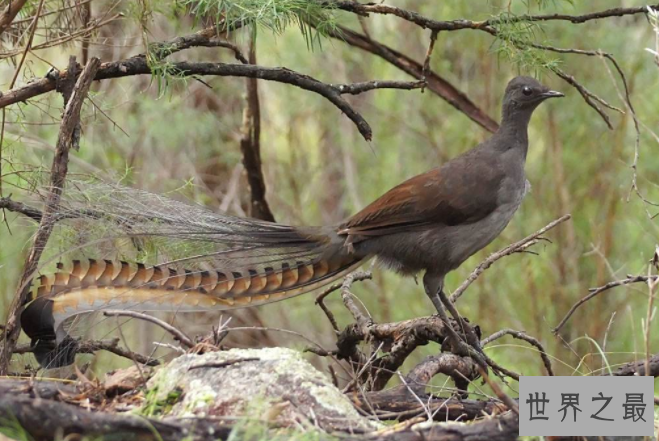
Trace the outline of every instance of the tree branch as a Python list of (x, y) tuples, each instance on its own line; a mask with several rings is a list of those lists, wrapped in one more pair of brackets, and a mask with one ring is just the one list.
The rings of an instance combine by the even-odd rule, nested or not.
[(521, 240), (514, 243), (491, 255), (481, 263), (478, 266), (470, 275), (451, 295), (450, 301), (454, 303), (476, 279), (496, 261), (504, 257), (524, 250), (538, 241), (541, 235), (571, 218), (569, 213), (553, 221), (541, 229)]
[(124, 310), (105, 310), (102, 315), (109, 316), (124, 316), (146, 321), (155, 324), (171, 334), (173, 337), (183, 345), (188, 348), (194, 347), (194, 343), (184, 332), (173, 326), (153, 316), (134, 311)]
[[(657, 354), (648, 359), (627, 363), (616, 370), (612, 375), (617, 376), (643, 376), (647, 375), (655, 377), (659, 377), (659, 354)], [(646, 374), (646, 365), (648, 369)]]
[(431, 70), (424, 70), (424, 66), (403, 54), (364, 35), (339, 26), (336, 31), (332, 30), (327, 31), (329, 36), (343, 42), (378, 56), (417, 79), (425, 81), (425, 87), (443, 99), (482, 127), (491, 132), (498, 130), (498, 124), (463, 93), (446, 80)]
[[(19, 311), (29, 298), (29, 282), (38, 265), (39, 260), (53, 228), (54, 224), (55, 213), (59, 207), (59, 203), (68, 170), (68, 159), (69, 151), (73, 144), (73, 136), (80, 119), (80, 111), (91, 84), (100, 65), (100, 59), (92, 58), (76, 82), (69, 100), (66, 102), (54, 155), (51, 171), (50, 191), (47, 196), (44, 212), (32, 246), (29, 251), (14, 302), (9, 311), (4, 337), (0, 351), (0, 375), (7, 375), (9, 362), (20, 333), (19, 318)], [(71, 57), (69, 63), (69, 69), (75, 69), (75, 57)], [(68, 81), (75, 81), (71, 77)]]
[[(108, 340), (84, 340), (77, 343), (76, 350), (77, 353), (89, 354), (93, 354), (100, 350), (104, 350), (112, 353), (118, 356), (149, 366), (157, 366), (161, 364), (158, 360), (118, 346), (119, 338)], [(31, 345), (19, 345), (14, 349), (14, 354), (32, 353), (33, 349)]]
[[(485, 32), (497, 38), (500, 31), (495, 27), (505, 21), (497, 17), (483, 21), (475, 21), (464, 19), (445, 21), (431, 19), (418, 13), (393, 6), (382, 4), (362, 4), (352, 1), (337, 1), (331, 4), (339, 9), (355, 13), (361, 16), (366, 16), (370, 13), (395, 16), (414, 24), (424, 29), (429, 29), (435, 32), (443, 31), (476, 30)], [(600, 19), (647, 13), (649, 7), (655, 9), (659, 8), (659, 4), (639, 7), (627, 8), (617, 8), (581, 15), (552, 14), (544, 15), (526, 15), (506, 17), (505, 23), (524, 21), (568, 21), (575, 24)], [(558, 68), (552, 68), (551, 71), (564, 81), (571, 85), (581, 94), (585, 102), (599, 114), (610, 129), (612, 128), (610, 120), (604, 111), (597, 105), (596, 101), (605, 106), (614, 110), (619, 110), (591, 92), (571, 75)], [(570, 53), (592, 55), (585, 51), (570, 49), (564, 49), (527, 42), (517, 39), (512, 39), (511, 42), (517, 47), (522, 49), (528, 47), (562, 53)]]
[[(415, 24), (423, 28), (438, 31), (455, 31), (467, 29), (478, 30), (501, 23), (503, 19), (494, 18), (483, 21), (475, 21), (464, 19), (445, 21), (436, 20), (425, 17), (415, 12), (383, 4), (362, 4), (352, 1), (336, 1), (331, 4), (340, 10), (356, 13), (363, 16), (372, 13), (386, 15), (393, 15)], [(647, 8), (659, 9), (659, 4), (627, 8), (616, 8), (580, 15), (555, 14), (537, 15), (524, 15), (513, 17), (506, 17), (505, 21), (568, 21), (575, 24), (579, 24), (594, 20), (612, 17), (619, 17), (647, 13)]]
[(535, 338), (521, 331), (510, 329), (503, 329), (482, 340), (480, 345), (483, 347), (492, 342), (506, 335), (510, 335), (513, 337), (527, 342), (538, 349), (540, 355), (548, 375), (553, 376), (555, 375), (552, 368), (551, 361), (548, 356), (546, 351), (541, 343)]
[[(262, 168), (260, 145), (261, 119), (257, 78), (246, 78), (246, 100), (243, 116), (242, 136), (240, 142), (240, 147), (243, 157), (243, 164), (245, 168), (250, 191), (250, 205), (249, 216), (274, 223), (275, 219), (266, 199), (266, 186)], [(256, 65), (256, 41), (253, 35), (250, 39), (249, 58), (247, 64)]]
[(29, 206), (23, 203), (11, 200), (11, 195), (7, 197), (0, 197), (0, 209), (6, 209), (10, 211), (20, 213), (33, 220), (37, 222), (40, 222), (42, 218), (42, 212), (35, 208)]
[(612, 288), (640, 282), (646, 283), (650, 280), (657, 280), (658, 276), (644, 276), (640, 275), (638, 276), (629, 276), (625, 279), (610, 282), (600, 287), (589, 289), (590, 293), (575, 303), (556, 327), (551, 330), (556, 335), (563, 327), (578, 308), (585, 303), (596, 296)]
[(26, 4), (27, 0), (11, 0), (0, 16), (0, 35), (2, 35), (7, 28), (11, 25), (15, 18), (18, 13), (23, 7)]
[[(292, 85), (318, 94), (326, 98), (344, 113), (353, 121), (364, 138), (369, 141), (372, 136), (371, 128), (366, 121), (341, 95), (355, 89), (348, 84), (344, 85), (336, 85), (323, 83), (310, 76), (299, 73), (286, 68), (276, 68), (253, 65), (200, 62), (196, 63), (184, 61), (168, 63), (169, 75), (186, 76), (204, 75), (255, 78)], [(101, 64), (95, 79), (100, 80), (148, 74), (153, 73), (145, 56), (140, 55), (123, 60)], [(0, 96), (0, 108), (52, 91), (56, 86), (54, 79), (47, 77), (6, 92)], [(368, 87), (358, 86), (363, 92), (376, 89), (386, 88), (392, 84), (388, 82), (371, 82), (376, 83)], [(59, 74), (59, 79), (67, 79), (68, 71), (64, 71)], [(402, 88), (398, 81), (394, 86), (398, 89)]]

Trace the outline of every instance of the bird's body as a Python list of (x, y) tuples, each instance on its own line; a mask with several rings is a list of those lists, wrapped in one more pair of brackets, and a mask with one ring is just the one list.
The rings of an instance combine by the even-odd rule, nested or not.
[[(533, 110), (545, 98), (562, 95), (550, 91), (531, 78), (517, 77), (509, 83), (504, 101), (502, 125), (491, 138), (435, 169), (414, 177), (392, 189), (340, 226), (339, 231), (354, 248), (357, 255), (374, 255), (387, 266), (404, 274), (415, 274), (425, 270), (424, 284), (428, 293), (442, 290), (445, 275), (458, 267), (469, 257), (487, 245), (501, 233), (519, 207), (529, 187), (524, 169), (528, 146), (528, 124)], [(523, 89), (530, 88), (536, 99), (525, 105), (519, 102), (525, 97)]]
[[(462, 262), (495, 239), (505, 227), (519, 206), (526, 191), (526, 180), (522, 162), (513, 158), (517, 164), (506, 161), (515, 152), (497, 152), (490, 142), (486, 142), (436, 169), (414, 177), (394, 188), (339, 227), (339, 234), (347, 236), (357, 254), (374, 255), (386, 265), (404, 274), (413, 274), (428, 270), (445, 274), (459, 266)], [(380, 227), (374, 222), (372, 213), (383, 213), (382, 205), (397, 208), (387, 212), (386, 226)], [(394, 216), (397, 223), (390, 222)]]
[(341, 277), (368, 258), (375, 257), (386, 266), (407, 275), (424, 272), (424, 287), (437, 307), (436, 296), (442, 290), (445, 275), (492, 241), (502, 232), (520, 205), (528, 187), (524, 169), (528, 145), (527, 127), (533, 110), (546, 98), (563, 95), (550, 90), (531, 78), (517, 77), (508, 84), (504, 98), (502, 122), (499, 131), (486, 141), (439, 167), (405, 181), (338, 226), (312, 227), (295, 227), (216, 214), (200, 208), (158, 198), (139, 200), (132, 205), (85, 207), (87, 211), (104, 212), (119, 225), (128, 225), (128, 237), (148, 236), (192, 240), (203, 245), (217, 244), (217, 250), (187, 258), (181, 261), (196, 265), (196, 269), (174, 269), (166, 264), (150, 267), (91, 260), (88, 264), (75, 261), (71, 267), (41, 281), (36, 290), (37, 297), (22, 313), (23, 328), (37, 346), (42, 348), (40, 362), (61, 365), (73, 362), (70, 351), (58, 358), (52, 342), (61, 343), (66, 336), (62, 323), (77, 314), (104, 309), (160, 309), (176, 311), (195, 309), (227, 309), (267, 303), (307, 292)]

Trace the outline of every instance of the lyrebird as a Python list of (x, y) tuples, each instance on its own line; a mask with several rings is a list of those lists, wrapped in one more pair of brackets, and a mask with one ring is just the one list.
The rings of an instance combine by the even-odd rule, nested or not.
[(113, 197), (99, 198), (97, 205), (85, 209), (102, 213), (104, 219), (129, 228), (124, 234), (134, 238), (147, 236), (169, 241), (185, 241), (199, 246), (193, 255), (165, 264), (150, 266), (105, 260), (74, 261), (52, 276), (42, 276), (34, 288), (35, 298), (25, 308), (21, 317), (22, 326), (35, 346), (35, 355), (42, 365), (60, 366), (72, 363), (75, 349), (72, 344), (61, 346), (68, 337), (63, 325), (69, 318), (84, 313), (107, 309), (125, 309), (177, 311), (238, 308), (277, 301), (310, 291), (343, 276), (373, 256), (388, 267), (409, 276), (424, 271), (424, 288), (436, 307), (442, 308), (438, 295), (443, 289), (445, 276), (499, 235), (520, 205), (528, 186), (524, 170), (528, 144), (527, 128), (533, 111), (544, 99), (564, 96), (527, 77), (517, 77), (510, 81), (504, 95), (501, 127), (491, 138), (439, 167), (410, 179), (392, 189), (358, 213), (339, 225), (318, 227), (296, 227), (218, 214), (202, 208), (139, 192), (132, 193), (128, 202), (122, 201), (120, 191)]

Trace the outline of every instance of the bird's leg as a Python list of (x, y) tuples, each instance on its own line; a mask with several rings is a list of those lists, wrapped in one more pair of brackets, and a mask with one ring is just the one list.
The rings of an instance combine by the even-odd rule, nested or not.
[(455, 306), (446, 295), (442, 289), (438, 293), (438, 297), (440, 301), (446, 308), (454, 319), (459, 325), (468, 344), (475, 348), (478, 352), (483, 353), (480, 343), (480, 339), (475, 331), (473, 326), (461, 317)]
[[(427, 272), (424, 276), (424, 288), (427, 295), (430, 299), (435, 307), (440, 318), (445, 325), (447, 336), (456, 354), (462, 356), (470, 356), (487, 371), (487, 364), (478, 339), (475, 332), (472, 327), (461, 318), (455, 307), (448, 299), (443, 290), (443, 277), (437, 277)], [(463, 331), (464, 338), (455, 331), (446, 312), (445, 305), (447, 307), (460, 327)], [(474, 344), (469, 340), (477, 342)], [(473, 333), (473, 337), (469, 336)]]
[(468, 356), (468, 350), (466, 350), (466, 345), (462, 337), (454, 330), (441, 300), (441, 294), (443, 291), (443, 277), (436, 277), (426, 272), (423, 279), (424, 285), (424, 290), (436, 309), (438, 314), (445, 326), (447, 335), (455, 351), (461, 352), (457, 355)]

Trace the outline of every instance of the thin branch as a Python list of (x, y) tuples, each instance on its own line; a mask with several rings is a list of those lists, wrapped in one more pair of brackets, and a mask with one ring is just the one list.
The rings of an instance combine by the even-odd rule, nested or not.
[[(11, 356), (20, 332), (20, 327), (18, 323), (18, 313), (29, 297), (29, 281), (37, 267), (40, 258), (54, 225), (53, 218), (59, 207), (59, 203), (68, 170), (68, 155), (73, 142), (73, 135), (79, 121), (81, 108), (94, 77), (100, 65), (100, 59), (92, 58), (76, 82), (70, 98), (65, 106), (51, 170), (50, 190), (47, 196), (43, 215), (33, 243), (28, 254), (13, 305), (9, 311), (5, 332), (5, 340), (0, 348), (0, 375), (6, 375)], [(75, 57), (71, 57), (69, 64), (70, 70), (75, 68)], [(69, 81), (73, 81), (72, 77)]]
[[(44, 0), (40, 0), (36, 13), (30, 27), (28, 40), (22, 52), (21, 58), (16, 68), (12, 79), (9, 86), (10, 89), (14, 87), (26, 58), (31, 48), (37, 26), (38, 21), (43, 8)], [(2, 110), (2, 117), (0, 131), (0, 175), (2, 175), (2, 153), (4, 145), (4, 140), (6, 117), (6, 112), (4, 108)], [(10, 16), (13, 10), (12, 8), (14, 1), (8, 5), (6, 12), (5, 13), (5, 17)], [(0, 180), (0, 196), (2, 196), (2, 180)], [(18, 9), (22, 8), (23, 4), (17, 5)], [(0, 27), (0, 35), (4, 29)]]
[[(41, 18), (56, 14), (60, 14), (71, 9), (76, 9), (82, 6), (86, 6), (94, 0), (81, 0), (71, 4), (67, 5), (63, 5), (62, 7), (44, 12), (41, 14)], [(28, 17), (13, 21), (11, 25), (17, 25), (27, 23), (33, 19), (33, 15)]]
[(188, 348), (194, 347), (194, 342), (182, 331), (158, 318), (145, 314), (134, 311), (120, 310), (104, 310), (102, 315), (109, 316), (123, 316), (130, 317), (150, 322), (159, 326), (172, 335), (175, 339)]
[(418, 80), (425, 81), (425, 87), (482, 127), (491, 132), (496, 132), (499, 124), (488, 115), (474, 103), (462, 92), (441, 76), (429, 69), (425, 72), (422, 64), (415, 61), (401, 53), (364, 35), (339, 26), (336, 30), (328, 30), (328, 36), (355, 47), (380, 57)]
[(656, 354), (644, 360), (630, 362), (625, 364), (617, 369), (610, 375), (617, 376), (646, 376), (644, 375), (652, 376), (656, 378), (659, 377), (659, 354)]
[[(658, 4), (646, 6), (625, 8), (616, 8), (580, 15), (555, 14), (537, 15), (521, 15), (516, 17), (506, 18), (506, 22), (515, 21), (568, 21), (574, 24), (582, 24), (594, 20), (598, 20), (613, 17), (620, 17), (647, 13), (647, 7), (657, 8)], [(497, 24), (501, 20), (493, 19), (488, 19), (487, 24)]]
[[(343, 281), (337, 282), (331, 285), (320, 293), (316, 298), (315, 303), (321, 308), (328, 318), (334, 330), (338, 333), (339, 329), (335, 318), (333, 314), (327, 307), (324, 303), (324, 299), (331, 293), (340, 289), (343, 287)], [(368, 271), (358, 271), (352, 274), (352, 283), (359, 281), (370, 280), (372, 279), (372, 273)]]
[(484, 380), (490, 387), (495, 393), (500, 400), (511, 410), (517, 415), (519, 415), (519, 408), (516, 402), (502, 390), (498, 384), (490, 379), (487, 373), (482, 367), (478, 366), (480, 374)]
[(261, 361), (261, 359), (257, 357), (244, 357), (246, 358), (233, 359), (220, 362), (208, 362), (190, 366), (187, 370), (191, 370), (203, 368), (223, 368), (231, 366), (239, 363), (251, 361)]
[(451, 353), (446, 352), (440, 354), (427, 357), (410, 371), (406, 377), (407, 383), (412, 386), (414, 392), (420, 395), (425, 394), (425, 388), (429, 384), (433, 377), (439, 374), (443, 374), (453, 378), (457, 384), (465, 381), (464, 392), (468, 384), (466, 380), (472, 381), (479, 376), (479, 370), (477, 365), (470, 357), (461, 357)]
[[(57, 38), (51, 39), (31, 47), (32, 52), (62, 45), (78, 38), (84, 38), (88, 36), (98, 29), (118, 19), (123, 17), (122, 12), (103, 20), (92, 20), (87, 27), (83, 28), (71, 33), (66, 33)], [(0, 60), (3, 59), (11, 58), (21, 53), (25, 49), (21, 49), (0, 53)]]
[[(104, 350), (124, 358), (149, 366), (157, 366), (161, 364), (158, 360), (118, 346), (119, 338), (108, 340), (87, 340), (78, 342), (76, 348), (77, 353), (93, 354), (100, 350)], [(21, 354), (33, 352), (33, 347), (30, 345), (19, 345), (14, 349), (14, 354)]]
[(361, 312), (354, 302), (353, 295), (350, 291), (350, 288), (357, 278), (358, 273), (351, 273), (345, 277), (341, 287), (341, 296), (344, 304), (355, 320), (357, 324), (362, 330), (366, 330), (373, 324), (372, 320)]
[(425, 84), (425, 78), (430, 70), (430, 62), (431, 58), (438, 35), (438, 31), (435, 30), (431, 31), (430, 42), (426, 54), (423, 65), (422, 72), (424, 79)]
[(611, 108), (611, 106), (600, 98), (595, 95), (577, 81), (573, 76), (568, 74), (559, 68), (556, 67), (551, 70), (563, 80), (574, 87), (582, 96), (587, 104), (593, 108), (602, 118), (610, 130), (614, 129), (607, 114), (599, 107), (595, 101), (599, 102), (607, 107)]
[(521, 240), (510, 245), (499, 251), (492, 254), (480, 264), (477, 267), (469, 276), (453, 293), (450, 298), (450, 302), (455, 302), (476, 279), (495, 262), (500, 259), (509, 255), (525, 250), (530, 246), (536, 244), (541, 236), (548, 231), (572, 217), (568, 214), (553, 221), (541, 229)]
[(575, 303), (556, 327), (551, 330), (556, 335), (579, 307), (596, 296), (610, 289), (620, 286), (636, 283), (646, 283), (650, 280), (657, 280), (659, 276), (629, 276), (624, 279), (610, 282), (600, 287), (589, 289), (590, 293)]
[[(151, 44), (149, 48), (153, 56), (159, 60), (163, 59), (174, 53), (194, 47), (220, 47), (227, 48), (233, 51), (236, 59), (244, 64), (251, 64), (248, 60), (242, 53), (238, 46), (226, 40), (217, 39), (220, 35), (225, 34), (226, 30), (221, 23), (219, 26), (214, 26), (206, 28), (191, 35), (178, 37), (170, 41), (155, 43)], [(236, 30), (239, 26), (232, 30)]]
[(377, 89), (391, 89), (410, 90), (422, 88), (427, 84), (423, 80), (417, 81), (395, 81), (387, 80), (381, 81), (375, 80), (372, 81), (348, 84), (331, 84), (331, 86), (335, 87), (343, 94), (348, 94), (357, 95), (369, 91)]
[[(478, 30), (501, 23), (502, 19), (494, 18), (483, 21), (475, 21), (463, 19), (444, 21), (431, 19), (414, 12), (383, 4), (362, 4), (352, 1), (336, 1), (331, 4), (339, 9), (359, 14), (363, 16), (372, 13), (386, 15), (393, 15), (415, 24), (423, 28), (438, 31), (455, 31), (467, 29)], [(523, 15), (515, 17), (506, 17), (506, 22), (515, 21), (569, 21), (576, 24), (584, 23), (592, 20), (641, 14), (647, 13), (648, 6), (654, 9), (659, 8), (659, 4), (628, 8), (616, 8), (580, 15), (553, 14), (539, 15)]]
[[(169, 74), (176, 76), (189, 76), (204, 75), (255, 78), (292, 85), (318, 94), (326, 98), (344, 113), (353, 121), (364, 138), (369, 141), (372, 136), (372, 130), (366, 120), (340, 95), (351, 89), (351, 85), (332, 85), (321, 82), (312, 77), (284, 68), (275, 68), (252, 65), (201, 62), (197, 63), (183, 61), (168, 63)], [(102, 64), (98, 71), (95, 80), (100, 80), (148, 74), (153, 73), (145, 56), (135, 56), (128, 59)], [(5, 92), (0, 98), (0, 108), (55, 90), (56, 82), (52, 78), (46, 77), (15, 89)], [(60, 79), (65, 79), (67, 75), (67, 70), (59, 73)], [(380, 88), (388, 86), (387, 82), (381, 83)], [(365, 87), (361, 86), (366, 91), (376, 87)]]
[(35, 208), (29, 206), (23, 203), (11, 200), (11, 195), (7, 197), (0, 197), (0, 209), (6, 209), (10, 211), (20, 213), (33, 220), (40, 223), (42, 216), (42, 212)]
[(503, 329), (486, 338), (481, 341), (481, 346), (485, 346), (490, 343), (506, 335), (510, 335), (513, 337), (527, 342), (539, 350), (539, 354), (542, 360), (548, 375), (553, 376), (555, 375), (553, 371), (551, 361), (548, 356), (546, 351), (541, 343), (535, 338), (521, 331), (510, 329)]
[[(445, 21), (435, 20), (424, 16), (418, 13), (393, 6), (382, 4), (362, 4), (352, 1), (337, 1), (332, 4), (339, 9), (366, 16), (370, 13), (386, 15), (392, 15), (412, 23), (424, 29), (429, 29), (435, 32), (443, 31), (474, 30), (485, 32), (495, 37), (499, 35), (496, 26), (502, 23), (503, 19), (495, 18), (483, 21), (474, 21), (463, 19)], [(649, 7), (655, 8), (659, 5), (629, 8), (617, 8), (581, 15), (552, 14), (548, 15), (527, 15), (506, 17), (506, 23), (518, 21), (549, 21), (556, 20), (569, 21), (573, 23), (584, 23), (591, 20), (647, 13)], [(610, 120), (596, 102), (613, 110), (621, 111), (598, 96), (592, 93), (572, 76), (558, 68), (551, 68), (552, 72), (572, 86), (581, 94), (587, 104), (593, 108), (603, 119), (609, 128), (613, 129)], [(528, 47), (562, 53), (574, 53), (588, 55), (583, 51), (572, 49), (564, 49), (527, 42), (518, 39), (514, 39), (510, 42), (520, 49)]]

